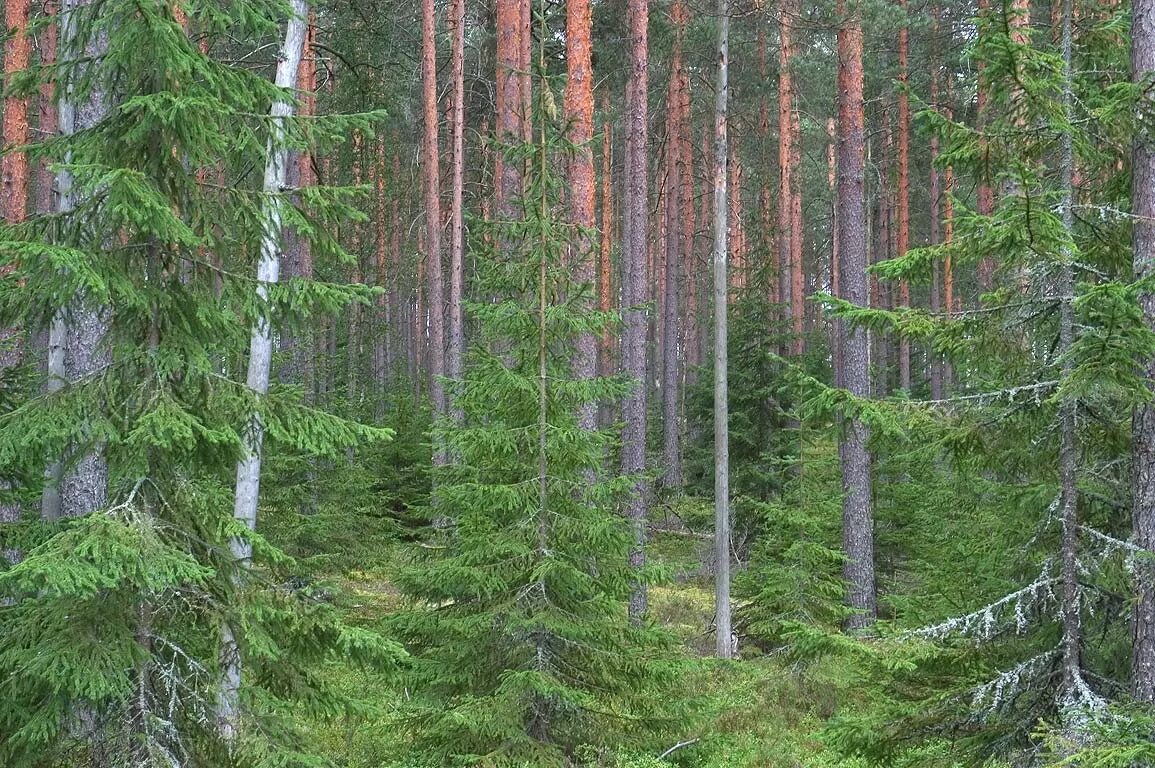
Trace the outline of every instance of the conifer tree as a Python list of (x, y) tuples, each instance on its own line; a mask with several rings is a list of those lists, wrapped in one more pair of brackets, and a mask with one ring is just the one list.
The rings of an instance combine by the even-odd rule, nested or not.
[[(60, 211), (0, 229), (0, 321), (31, 328), (86, 312), (103, 320), (102, 364), (0, 415), (0, 467), (34, 487), (48, 463), (65, 456), (64, 472), (95, 454), (105, 463), (107, 502), (88, 494), (63, 507), (81, 513), (71, 520), (23, 529), (26, 559), (0, 575), (0, 680), (0, 762), (9, 766), (56, 764), (66, 759), (116, 768), (183, 765), (280, 765), (310, 761), (315, 748), (300, 737), (289, 711), (329, 717), (356, 711), (355, 701), (335, 691), (322, 673), (325, 660), (338, 655), (373, 665), (392, 662), (397, 649), (374, 634), (346, 627), (331, 606), (283, 586), (293, 562), (229, 514), (235, 464), (252, 449), (254, 415), (264, 434), (264, 449), (335, 455), (364, 440), (388, 438), (388, 430), (366, 428), (302, 405), (295, 390), (274, 389), (264, 396), (232, 376), (250, 325), (270, 329), (369, 297), (364, 292), (299, 281), (281, 285), (238, 278), (280, 246), (280, 226), (270, 227), (270, 205), (326, 259), (342, 255), (328, 233), (336, 222), (354, 215), (344, 191), (310, 190), (299, 208), (287, 204), (284, 188), (265, 191), (249, 178), (224, 189), (203, 182), (200, 168), (263, 166), (272, 144), (297, 146), (368, 121), (341, 118), (313, 125), (308, 135), (299, 125), (267, 118), (271, 104), (286, 105), (284, 83), (215, 61), (190, 40), (169, 2), (108, 2), (66, 5), (59, 64), (27, 80), (31, 91), (43, 77), (57, 77), (65, 127), (76, 104), (77, 129), (36, 147), (66, 181)], [(238, 45), (258, 46), (276, 33), (285, 6), (261, 2), (198, 5), (191, 20), (209, 35), (227, 30)], [(221, 741), (217, 720), (221, 675), (233, 661), (219, 657), (221, 626), (229, 626), (245, 676), (236, 690), (233, 739)], [(251, 561), (237, 562), (229, 545), (239, 539)]]
[[(410, 706), (419, 725), (418, 746), (440, 764), (560, 765), (577, 745), (625, 737), (619, 722), (645, 723), (659, 711), (652, 698), (654, 631), (628, 621), (626, 607), (635, 578), (627, 556), (634, 543), (629, 526), (614, 510), (636, 481), (631, 477), (608, 477), (602, 464), (610, 435), (583, 427), (580, 415), (589, 403), (620, 397), (628, 386), (621, 378), (586, 377), (576, 368), (574, 350), (581, 337), (600, 335), (610, 318), (571, 297), (588, 286), (575, 284), (567, 253), (583, 234), (567, 221), (560, 176), (553, 170), (561, 158), (579, 149), (557, 134), (541, 84), (537, 142), (508, 148), (507, 163), (526, 162), (526, 194), (510, 202), (518, 207), (517, 223), (498, 222), (493, 237), (475, 236), (471, 243), (481, 265), (483, 294), (497, 300), (469, 305), (478, 322), (476, 342), (469, 353), (458, 402), (465, 416), (464, 423), (441, 423), (438, 436), (459, 460), (441, 469), (434, 487), (433, 507), (454, 520), (396, 580), (412, 603), (392, 620), (413, 654)], [(519, 242), (518, 252), (497, 258), (484, 249), (500, 243)]]

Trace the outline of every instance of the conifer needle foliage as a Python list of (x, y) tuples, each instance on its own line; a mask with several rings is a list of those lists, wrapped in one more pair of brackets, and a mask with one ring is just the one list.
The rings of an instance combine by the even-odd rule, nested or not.
[[(257, 397), (245, 386), (240, 371), (250, 319), (261, 313), (281, 328), (287, 309), (300, 316), (367, 298), (366, 291), (320, 284), (289, 284), (261, 301), (249, 276), (264, 224), (260, 189), (246, 169), (263, 164), (269, 137), (268, 107), (281, 95), (262, 70), (231, 67), (204, 53), (176, 19), (170, 2), (106, 0), (67, 7), (59, 63), (36, 74), (55, 81), (60, 99), (105, 105), (102, 117), (74, 134), (51, 138), (32, 149), (70, 179), (73, 205), (0, 230), (0, 324), (34, 330), (86, 307), (106, 319), (108, 330), (99, 342), (108, 362), (94, 373), (43, 394), (36, 378), (0, 417), (0, 470), (29, 502), (38, 495), (47, 464), (63, 460), (66, 472), (95, 450), (107, 458), (107, 501), (82, 517), (57, 524), (11, 526), (0, 533), (24, 558), (0, 575), (0, 763), (6, 766), (81, 764), (122, 767), (319, 765), (290, 715), (338, 716), (362, 706), (326, 682), (326, 662), (338, 656), (377, 667), (392, 665), (400, 650), (380, 637), (345, 625), (333, 607), (287, 587), (293, 561), (232, 519), (232, 475), (252, 413), (258, 413), (272, 446), (332, 457), (366, 441), (388, 439), (390, 430), (367, 427), (304, 405), (292, 389)], [(194, 2), (184, 7), (193, 29), (212, 37), (227, 29), (233, 46), (255, 46), (276, 33), (288, 10), (280, 2)], [(223, 623), (235, 628), (244, 662), (242, 735), (230, 749), (219, 741), (215, 712), (220, 671), (219, 634)], [(342, 255), (313, 223), (352, 215), (344, 195), (316, 192), (287, 218), (324, 258)], [(253, 537), (253, 567), (237, 567), (227, 543), (235, 536)], [(303, 147), (307, 133), (292, 123), (289, 141)], [(234, 181), (224, 188), (208, 181), (218, 168)], [(368, 124), (363, 117), (340, 119), (345, 127)]]
[(516, 205), (518, 221), (495, 223), (472, 242), (483, 272), (480, 295), (494, 298), (468, 305), (479, 330), (455, 401), (465, 421), (440, 423), (435, 431), (453, 459), (435, 474), (431, 509), (445, 523), (441, 533), (396, 580), (412, 603), (392, 623), (412, 651), (412, 715), (419, 745), (443, 765), (561, 765), (580, 743), (616, 741), (636, 734), (662, 716), (655, 683), (661, 678), (663, 634), (628, 621), (625, 605), (634, 576), (627, 562), (633, 537), (615, 510), (633, 479), (607, 476), (604, 466), (611, 443), (609, 434), (579, 427), (582, 406), (621, 395), (627, 385), (615, 378), (575, 379), (571, 367), (575, 341), (581, 333), (600, 335), (612, 317), (588, 309), (591, 287), (573, 282), (571, 265), (576, 232), (562, 220), (560, 180), (554, 168), (570, 149), (555, 123), (543, 113), (538, 141), (506, 148), (508, 160), (526, 169), (524, 192)]

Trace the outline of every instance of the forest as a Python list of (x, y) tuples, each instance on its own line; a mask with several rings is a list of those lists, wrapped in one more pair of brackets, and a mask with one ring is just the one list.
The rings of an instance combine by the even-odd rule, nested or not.
[(466, 766), (589, 768), (1135, 768), (1155, 761), (1155, 0), (337, 0), (4, 0), (0, 146), (0, 768), (430, 768)]

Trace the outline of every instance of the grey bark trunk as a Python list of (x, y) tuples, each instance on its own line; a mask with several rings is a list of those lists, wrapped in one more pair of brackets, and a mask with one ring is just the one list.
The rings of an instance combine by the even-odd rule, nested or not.
[[(49, 329), (48, 372), (47, 390), (51, 392), (90, 376), (109, 364), (110, 357), (104, 341), (109, 325), (109, 308), (92, 306), (82, 295), (56, 313)], [(42, 501), (42, 516), (48, 520), (81, 516), (104, 506), (107, 499), (107, 463), (102, 450), (97, 447), (81, 458), (69, 472), (65, 473), (62, 462), (53, 463), (48, 469), (46, 486)], [(109, 94), (99, 85), (91, 86), (84, 99), (78, 102), (74, 94), (74, 86), (66, 85), (58, 105), (58, 129), (60, 134), (67, 135), (92, 128), (104, 118), (109, 108)], [(61, 4), (59, 47), (61, 58), (97, 57), (107, 45), (106, 34), (96, 33), (86, 40), (79, 40), (73, 12), (88, 5), (92, 0), (70, 0)], [(57, 210), (62, 214), (72, 212), (76, 202), (72, 172), (64, 168), (58, 174)]]
[[(270, 112), (272, 119), (263, 184), (263, 213), (264, 227), (257, 273), (257, 294), (262, 302), (268, 298), (268, 285), (278, 282), (283, 247), (282, 216), (288, 157), (285, 135), (285, 121), (292, 116), (293, 107), (288, 95), (296, 80), (306, 34), (308, 11), (306, 0), (290, 0), (290, 16), (275, 75), (275, 83), (286, 95), (286, 100), (273, 103)], [(246, 430), (246, 455), (237, 463), (234, 506), (234, 517), (251, 530), (255, 529), (258, 503), (263, 441), (263, 426), (258, 415), (254, 413)], [(229, 743), (235, 741), (239, 725), (239, 693), (241, 681), (241, 665), (240, 650), (232, 627), (227, 623), (223, 626), (221, 646), (222, 680), (217, 712), (221, 735)], [(272, 335), (268, 316), (260, 315), (253, 321), (246, 385), (258, 396), (268, 392), (272, 352)], [(247, 568), (252, 555), (251, 542), (246, 538), (237, 538), (230, 544), (238, 568)]]
[[(1133, 531), (1136, 545), (1148, 550), (1155, 550), (1155, 403), (1149, 402), (1136, 408), (1132, 419), (1133, 501)], [(1139, 132), (1136, 137), (1133, 155), (1133, 266), (1136, 279), (1146, 278), (1155, 273), (1155, 138), (1148, 132)], [(1155, 703), (1155, 563), (1142, 560), (1137, 575), (1137, 597), (1133, 622), (1132, 691), (1136, 699), (1147, 704)], [(1132, 69), (1135, 82), (1145, 82), (1155, 75), (1155, 0), (1134, 0), (1132, 14)], [(1139, 299), (1147, 326), (1155, 329), (1155, 293), (1143, 293)], [(1155, 358), (1145, 362), (1148, 385), (1155, 381)], [(1148, 110), (1153, 106), (1148, 102), (1143, 107)]]
[[(455, 390), (463, 375), (464, 341), (464, 322), (462, 305), (463, 291), (464, 228), (463, 211), (464, 157), (464, 46), (465, 0), (453, 0), (451, 9), (453, 44), (451, 67), (453, 83), (452, 126), (452, 178), (449, 308), (449, 339), (447, 361), (447, 376), (454, 382)], [(453, 419), (458, 423), (463, 422), (463, 412), (454, 404), (451, 410)]]
[[(680, 382), (679, 335), (681, 264), (681, 207), (683, 162), (675, 132), (670, 132), (668, 159), (669, 176), (667, 184), (666, 220), (666, 246), (662, 343), (662, 393), (663, 473), (661, 482), (664, 489), (676, 489), (682, 485), (679, 412), (680, 400), (679, 386)], [(671, 112), (676, 112), (676, 108), (671, 107)]]
[[(630, 69), (626, 89), (624, 122), (627, 136), (625, 154), (625, 185), (623, 205), (623, 294), (625, 329), (622, 350), (624, 373), (636, 382), (633, 389), (623, 400), (622, 470), (624, 474), (638, 476), (626, 512), (634, 534), (634, 546), (630, 556), (630, 566), (639, 571), (645, 564), (646, 522), (650, 491), (648, 482), (639, 476), (646, 469), (647, 401), (648, 382), (647, 365), (647, 317), (642, 305), (649, 300), (646, 270), (648, 238), (647, 152), (648, 148), (647, 104), (648, 82), (648, 0), (628, 0), (627, 10), (629, 31)], [(647, 609), (647, 594), (640, 577), (632, 590), (628, 615), (639, 621)]]
[(730, 593), (730, 509), (728, 433), (728, 276), (727, 271), (728, 249), (728, 88), (729, 0), (719, 0), (718, 80), (716, 90), (715, 122), (714, 199), (714, 252), (713, 256), (714, 288), (714, 418), (715, 488), (715, 542), (716, 572), (715, 576), (716, 652), (719, 658), (732, 658), (735, 649), (732, 635)]

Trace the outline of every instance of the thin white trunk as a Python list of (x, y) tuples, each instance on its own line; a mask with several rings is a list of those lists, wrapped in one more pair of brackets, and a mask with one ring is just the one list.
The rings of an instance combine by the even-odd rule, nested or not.
[(727, 129), (729, 0), (719, 0), (718, 80), (716, 89), (714, 186), (715, 240), (713, 265), (715, 330), (714, 353), (715, 520), (716, 575), (715, 580), (716, 624), (716, 653), (721, 658), (732, 658), (734, 651), (731, 626), (730, 584), (730, 530), (728, 430), (728, 362), (727, 355), (728, 333), (728, 283), (727, 270), (728, 248), (728, 133)]
[[(285, 92), (287, 99), (274, 102), (270, 110), (271, 126), (263, 184), (263, 214), (264, 228), (257, 274), (257, 293), (262, 303), (268, 298), (267, 286), (278, 282), (282, 248), (282, 210), (289, 154), (285, 139), (285, 123), (292, 115), (294, 104), (287, 98), (296, 81), (307, 30), (308, 9), (306, 0), (290, 0), (290, 16), (275, 76), (275, 84)], [(255, 529), (259, 490), (263, 428), (258, 413), (253, 413), (246, 436), (246, 455), (237, 463), (234, 510), (234, 517), (251, 530)], [(235, 739), (238, 725), (241, 667), (239, 651), (232, 627), (226, 624), (222, 632), (221, 660), (223, 668), (218, 713), (222, 737), (231, 742)], [(246, 385), (257, 395), (266, 395), (269, 385), (272, 351), (271, 329), (266, 315), (260, 313), (253, 323)], [(247, 567), (252, 554), (250, 540), (239, 538), (231, 542), (232, 553), (240, 567)]]

